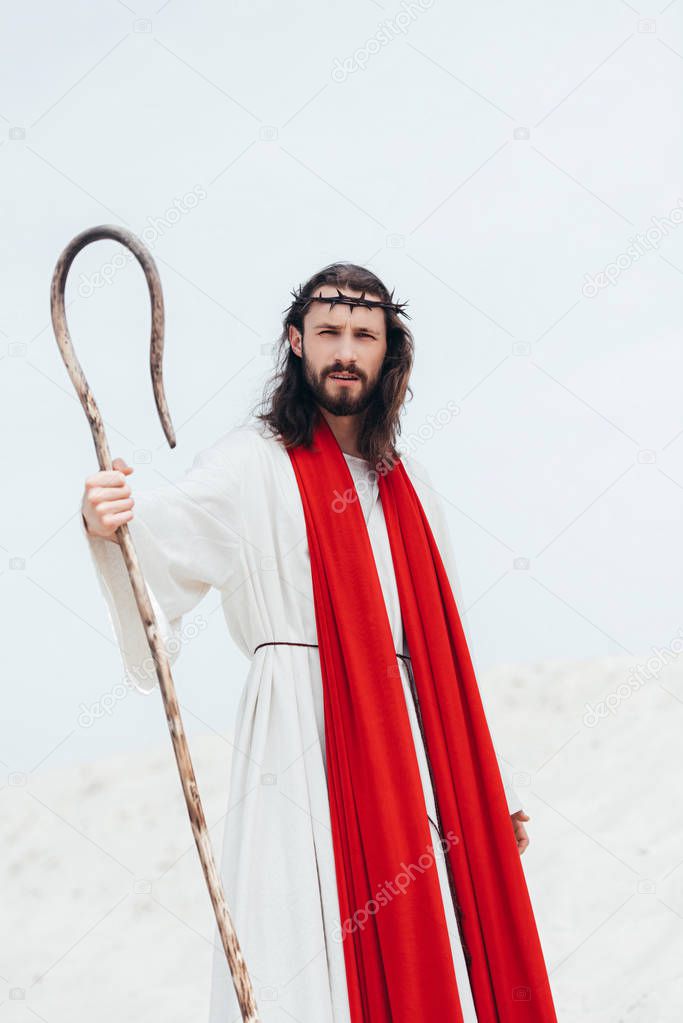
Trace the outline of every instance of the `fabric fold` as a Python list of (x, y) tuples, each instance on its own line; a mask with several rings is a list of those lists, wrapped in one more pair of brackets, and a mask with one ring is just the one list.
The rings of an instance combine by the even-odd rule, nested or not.
[[(330, 810), (351, 1017), (355, 1023), (445, 1018), (460, 1023), (462, 1015), (428, 824), (424, 815), (421, 782), (386, 609), (366, 527), (358, 502), (347, 502), (337, 511), (334, 497), (354, 484), (338, 443), (324, 419), (318, 418), (312, 448), (289, 449), (305, 513), (322, 677)], [(545, 964), (509, 815), (502, 780), (455, 600), (429, 522), (401, 461), (378, 481), (440, 817), (462, 921), (463, 941), (471, 954), (470, 981), (480, 1023), (553, 1023), (556, 1019)]]

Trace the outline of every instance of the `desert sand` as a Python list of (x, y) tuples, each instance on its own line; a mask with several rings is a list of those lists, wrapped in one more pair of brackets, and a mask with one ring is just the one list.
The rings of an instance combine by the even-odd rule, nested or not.
[[(481, 677), (490, 703), (490, 726), (499, 751), (513, 767), (515, 785), (524, 798), (531, 844), (522, 858), (561, 1023), (680, 1023), (683, 1004), (683, 803), (680, 792), (683, 740), (683, 670), (675, 659), (659, 668), (646, 654), (636, 661), (619, 656), (575, 663), (548, 662), (499, 668)], [(214, 922), (185, 810), (170, 742), (136, 756), (121, 756), (36, 774), (8, 776), (0, 796), (5, 837), (2, 850), (3, 932), (0, 1000), (4, 1021), (42, 1019), (52, 1023), (113, 1023), (124, 1019), (147, 1023), (184, 1023), (207, 1020)], [(231, 748), (228, 736), (199, 736), (190, 744), (217, 856), (223, 839)], [(600, 703), (611, 709), (598, 718)]]

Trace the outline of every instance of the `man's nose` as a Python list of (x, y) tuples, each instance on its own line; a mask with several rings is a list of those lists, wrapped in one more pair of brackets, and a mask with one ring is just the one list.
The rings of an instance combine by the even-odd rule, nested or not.
[(335, 355), (338, 360), (344, 363), (355, 361), (356, 354), (354, 338), (350, 328), (341, 332), (337, 336), (337, 344), (335, 347)]

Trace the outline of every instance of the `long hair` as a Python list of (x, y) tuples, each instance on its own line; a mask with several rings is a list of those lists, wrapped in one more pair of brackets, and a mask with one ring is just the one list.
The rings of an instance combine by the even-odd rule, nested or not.
[[(298, 300), (293, 301), (284, 315), (282, 332), (277, 342), (275, 374), (265, 384), (262, 400), (254, 411), (255, 418), (269, 426), (287, 448), (302, 445), (310, 448), (319, 410), (304, 376), (303, 359), (294, 353), (289, 342), (289, 329), (292, 325), (304, 336), (305, 299), (316, 293), (323, 284), (368, 293), (367, 298), (378, 296), (381, 301), (392, 302), (392, 296), (382, 281), (371, 271), (353, 263), (337, 262), (327, 266), (315, 274), (300, 288)], [(361, 415), (358, 448), (362, 456), (373, 464), (385, 462), (390, 468), (399, 457), (395, 445), (401, 431), (400, 414), (407, 395), (412, 396), (409, 381), (414, 355), (413, 333), (399, 320), (399, 314), (393, 309), (384, 309), (387, 347), (378, 382), (370, 404)]]

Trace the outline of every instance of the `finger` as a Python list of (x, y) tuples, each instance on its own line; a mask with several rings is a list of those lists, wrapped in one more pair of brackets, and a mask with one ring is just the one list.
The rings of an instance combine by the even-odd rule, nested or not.
[(122, 471), (113, 469), (111, 470), (101, 470), (94, 474), (86, 478), (85, 485), (87, 490), (103, 486), (126, 485), (126, 474)]
[(112, 468), (123, 471), (127, 476), (134, 471), (134, 468), (128, 465), (123, 458), (118, 457), (113, 460), (112, 464)]
[(132, 500), (132, 496), (129, 488), (121, 488), (107, 487), (92, 491), (90, 495), (90, 504), (93, 509), (98, 512), (102, 505), (110, 503)]
[(125, 481), (117, 484), (113, 483), (111, 485), (99, 486), (94, 486), (88, 489), (88, 496), (92, 505), (96, 506), (105, 501), (123, 500), (131, 496), (131, 489)]
[(101, 525), (108, 527), (116, 527), (130, 520), (133, 516), (132, 509), (118, 513), (106, 514), (101, 521)]
[(132, 497), (121, 500), (109, 500), (98, 503), (98, 513), (102, 521), (103, 515), (116, 514), (125, 511), (131, 510), (134, 504), (134, 499)]

